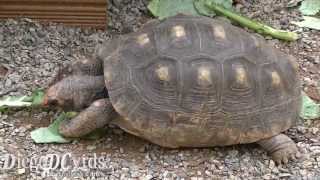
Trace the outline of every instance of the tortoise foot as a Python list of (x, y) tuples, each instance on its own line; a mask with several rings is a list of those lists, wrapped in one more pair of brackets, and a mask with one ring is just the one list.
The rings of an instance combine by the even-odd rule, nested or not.
[(65, 137), (72, 137), (70, 138), (80, 137), (86, 135), (99, 128), (103, 127), (107, 124), (118, 115), (116, 113), (108, 99), (100, 99), (95, 101), (89, 106), (89, 107), (85, 109), (72, 119), (68, 121), (62, 121), (59, 127), (59, 133), (63, 135)]
[(272, 158), (278, 165), (281, 164), (286, 164), (291, 160), (295, 160), (301, 156), (300, 152), (298, 150), (296, 145), (292, 139), (291, 139), (287, 136), (283, 134), (279, 134), (270, 138), (259, 141), (258, 144), (263, 148), (270, 154)]

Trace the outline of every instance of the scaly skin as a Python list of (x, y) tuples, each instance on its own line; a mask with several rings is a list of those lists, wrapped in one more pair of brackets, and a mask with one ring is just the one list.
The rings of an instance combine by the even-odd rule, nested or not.
[(44, 105), (53, 106), (57, 106), (61, 107), (66, 110), (80, 110), (87, 107), (95, 100), (107, 97), (107, 92), (105, 88), (104, 80), (103, 76), (69, 76), (58, 82), (52, 86), (47, 89), (44, 100)]
[(90, 106), (82, 111), (75, 117), (69, 121), (64, 121), (60, 124), (59, 131), (63, 136), (68, 137), (80, 137), (88, 134), (98, 128), (102, 128), (118, 115), (113, 108), (111, 103), (110, 103), (108, 99), (101, 99), (94, 101)]
[(98, 76), (103, 75), (103, 69), (101, 60), (100, 60), (97, 58), (90, 57), (80, 56), (77, 61), (74, 62), (70, 65), (66, 67), (59, 69), (58, 73), (50, 84), (50, 86), (56, 83), (69, 76), (74, 76), (84, 75), (93, 76)]
[(258, 142), (257, 143), (270, 154), (273, 160), (278, 164), (287, 164), (289, 160), (295, 160), (295, 159), (300, 157), (300, 154), (295, 143), (287, 136), (283, 134), (279, 134), (270, 138), (262, 140)]

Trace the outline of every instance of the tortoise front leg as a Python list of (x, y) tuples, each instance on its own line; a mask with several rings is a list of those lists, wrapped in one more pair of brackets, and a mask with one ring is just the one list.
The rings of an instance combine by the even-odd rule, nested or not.
[(279, 134), (270, 138), (258, 141), (257, 143), (271, 155), (273, 160), (278, 164), (284, 163), (285, 165), (290, 159), (294, 159), (299, 158), (300, 154), (294, 141), (287, 136), (283, 134)]
[(65, 121), (61, 122), (59, 129), (59, 131), (63, 136), (68, 137), (80, 137), (88, 134), (94, 130), (98, 128), (102, 128), (103, 127), (110, 122), (110, 121), (118, 116), (111, 103), (108, 99), (100, 99), (95, 101), (90, 105), (90, 106), (82, 111), (75, 117), (69, 121)]

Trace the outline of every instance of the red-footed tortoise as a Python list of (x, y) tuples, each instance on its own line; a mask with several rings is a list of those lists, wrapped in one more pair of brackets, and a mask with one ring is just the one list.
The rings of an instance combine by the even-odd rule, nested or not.
[[(61, 80), (49, 88), (46, 94), (46, 104), (57, 104), (64, 107), (73, 107), (77, 109), (84, 109), (77, 117), (61, 124), (60, 129), (61, 134), (67, 137), (78, 137), (86, 134), (109, 123), (113, 123), (128, 132), (162, 146), (174, 148), (183, 147), (199, 147), (222, 146), (257, 142), (270, 153), (275, 161), (287, 163), (290, 158), (294, 158), (299, 153), (295, 144), (290, 138), (281, 133), (296, 124), (301, 103), (299, 78), (297, 72), (298, 67), (293, 57), (285, 54), (271, 47), (262, 39), (226, 22), (204, 17), (196, 17), (184, 15), (178, 15), (162, 21), (153, 20), (142, 27), (139, 31), (112, 39), (98, 49), (96, 55), (92, 60), (86, 59), (78, 61), (58, 75)], [(106, 87), (108, 95), (104, 93)]]

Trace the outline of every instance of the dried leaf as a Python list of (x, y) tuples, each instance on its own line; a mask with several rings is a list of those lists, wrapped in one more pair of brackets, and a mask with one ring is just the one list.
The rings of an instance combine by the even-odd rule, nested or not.
[(300, 8), (299, 9), (303, 15), (316, 15), (320, 10), (320, 0), (304, 0), (301, 4)]
[(304, 20), (299, 22), (293, 22), (291, 23), (299, 26), (302, 27), (306, 27), (312, 29), (320, 30), (320, 19), (318, 18), (307, 16), (303, 16)]

